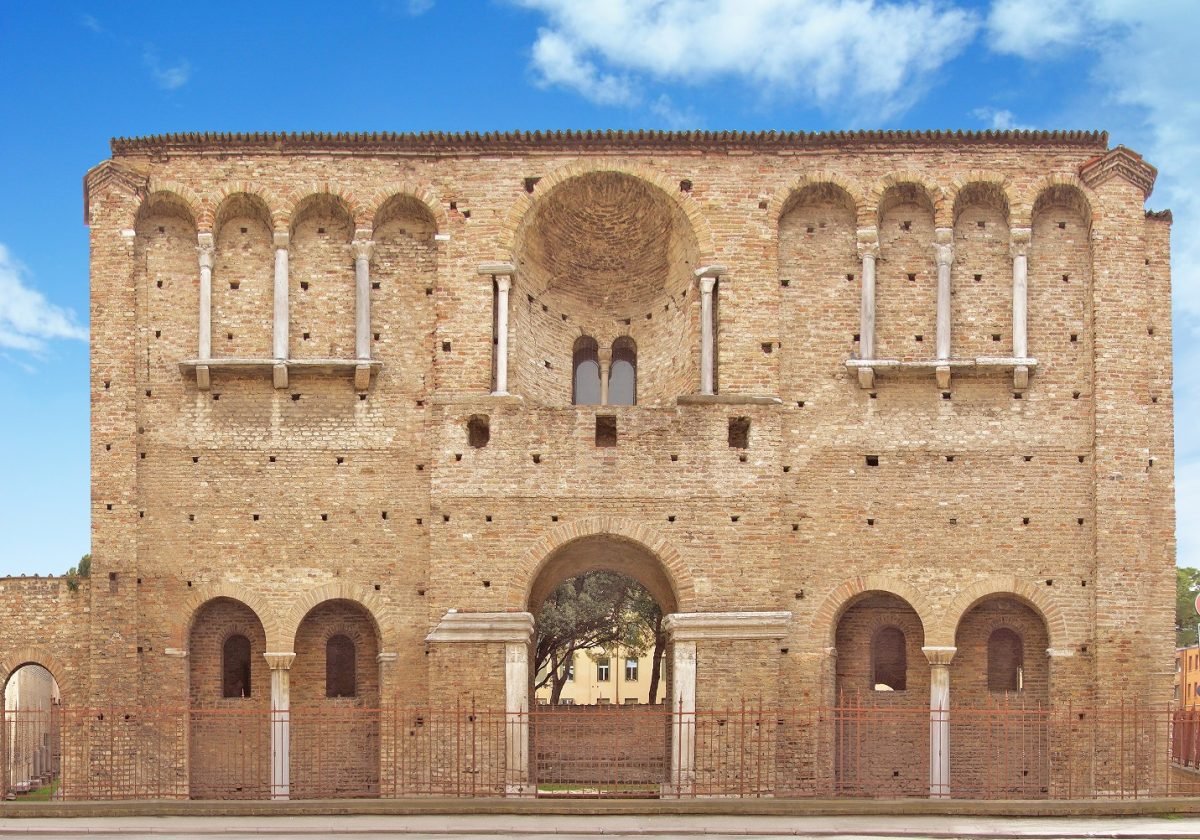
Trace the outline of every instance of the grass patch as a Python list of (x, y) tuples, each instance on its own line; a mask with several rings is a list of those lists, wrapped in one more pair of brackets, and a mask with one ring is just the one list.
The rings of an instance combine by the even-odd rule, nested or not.
[(18, 796), (21, 801), (49, 801), (53, 798), (59, 787), (59, 781), (55, 780), (49, 784), (30, 791), (31, 792)]

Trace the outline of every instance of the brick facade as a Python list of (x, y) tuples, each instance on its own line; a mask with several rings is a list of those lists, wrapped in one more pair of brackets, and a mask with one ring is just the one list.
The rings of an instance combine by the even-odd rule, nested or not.
[[(985, 630), (1002, 623), (1023, 637), (1027, 702), (1165, 701), (1171, 689), (1170, 602), (1174, 550), (1169, 215), (1144, 212), (1154, 169), (1101, 134), (1018, 132), (975, 134), (184, 135), (113, 141), (113, 156), (86, 176), (86, 219), (91, 231), (93, 580), (73, 594), (51, 581), (3, 581), (4, 625), (34, 629), (47, 608), (61, 617), (36, 656), (58, 677), (67, 706), (119, 701), (218, 708), (219, 641), (231, 626), (245, 627), (254, 654), (252, 706), (269, 701), (269, 673), (259, 654), (290, 652), (292, 705), (504, 706), (504, 644), (428, 645), (424, 638), (447, 612), (525, 611), (569, 572), (602, 565), (635, 574), (672, 612), (790, 611), (786, 639), (698, 642), (697, 696), (700, 706), (832, 704), (840, 694), (927, 711), (930, 670), (921, 646), (955, 646), (950, 696), (988, 702)], [(601, 359), (621, 335), (637, 345), (637, 406), (571, 406), (572, 346), (581, 334), (597, 339)], [(908, 688), (885, 697), (869, 685), (871, 631), (889, 621), (907, 634)], [(324, 697), (324, 641), (339, 628), (356, 640), (361, 691), (354, 700)], [(716, 264), (716, 396), (699, 397), (702, 292), (695, 271)], [(508, 395), (493, 395), (497, 282), (481, 264), (511, 263)], [(1013, 252), (1028, 238), (1029, 386), (1020, 382), (1014, 355)], [(927, 719), (878, 757), (879, 785), (926, 783), (910, 759), (928, 746)], [(875, 366), (872, 381), (845, 363), (860, 358), (862, 253), (876, 255)], [(949, 367), (935, 375), (937, 241), (952, 246)], [(356, 351), (356, 256), (369, 240), (370, 380)], [(199, 359), (199, 245), (211, 242), (211, 360)], [(281, 249), (287, 256), (287, 370), (275, 352), (274, 281)], [(308, 735), (293, 726), (293, 785), (304, 791)], [(341, 765), (352, 785), (379, 785), (380, 765)], [(596, 414), (616, 416), (617, 446), (596, 446)], [(730, 447), (729, 422), (749, 419), (748, 448)], [(488, 422), (487, 446), (468, 444), (470, 418)], [(781, 745), (780, 766), (821, 770)], [(5, 673), (35, 656), (0, 649)], [(347, 736), (379, 744), (370, 728)]]

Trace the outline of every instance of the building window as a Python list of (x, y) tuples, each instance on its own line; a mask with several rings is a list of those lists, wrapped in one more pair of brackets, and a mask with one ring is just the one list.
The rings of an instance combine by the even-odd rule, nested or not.
[(565, 706), (575, 705), (575, 700), (571, 698), (564, 697), (560, 697), (558, 704)]
[(607, 682), (610, 678), (611, 661), (609, 657), (603, 657), (597, 660), (597, 682)]
[(576, 405), (594, 405), (600, 403), (600, 381), (598, 345), (595, 339), (589, 336), (580, 336), (575, 342), (573, 350), (573, 368), (572, 403)]
[(225, 640), (223, 647), (222, 678), (222, 696), (226, 698), (251, 697), (251, 646), (248, 637), (236, 633)]
[(990, 634), (987, 647), (987, 660), (988, 690), (994, 692), (1015, 692), (1023, 689), (1023, 643), (1020, 636), (1010, 628), (998, 628)]
[(631, 657), (625, 658), (625, 680), (628, 682), (636, 682), (638, 678), (639, 662), (637, 658)]
[(349, 637), (339, 634), (328, 638), (326, 649), (326, 696), (331, 698), (356, 696), (356, 668), (355, 645)]
[(906, 640), (903, 632), (898, 627), (890, 626), (882, 628), (876, 633), (872, 643), (872, 687), (877, 691), (906, 691), (906, 674), (907, 670), (906, 651)]
[(635, 342), (629, 336), (622, 336), (613, 341), (609, 383), (608, 404), (613, 405), (635, 405), (637, 386), (637, 351)]
[(574, 657), (573, 654), (571, 660), (567, 663), (566, 679), (565, 677), (566, 682), (573, 682), (575, 678)]

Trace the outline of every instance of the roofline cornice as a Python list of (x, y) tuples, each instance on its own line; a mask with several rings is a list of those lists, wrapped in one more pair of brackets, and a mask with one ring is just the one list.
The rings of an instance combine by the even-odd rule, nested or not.
[(980, 146), (1043, 146), (1075, 148), (1104, 152), (1108, 147), (1107, 131), (891, 131), (785, 132), (614, 130), (557, 130), (507, 132), (335, 133), (313, 132), (216, 133), (212, 132), (178, 133), (112, 139), (110, 145), (113, 156), (155, 153), (202, 153), (228, 150), (276, 153), (334, 151), (377, 153), (416, 153), (501, 152), (564, 148), (606, 150), (628, 149), (712, 150), (747, 149), (762, 151), (797, 151), (843, 147), (884, 146), (945, 147)]

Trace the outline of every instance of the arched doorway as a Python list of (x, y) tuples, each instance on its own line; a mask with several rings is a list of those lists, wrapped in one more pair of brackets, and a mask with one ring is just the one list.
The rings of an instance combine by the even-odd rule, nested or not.
[(1051, 743), (1048, 716), (1050, 671), (1048, 655), (1049, 635), (1045, 619), (1032, 606), (1015, 596), (999, 593), (981, 599), (963, 614), (956, 631), (956, 653), (950, 668), (953, 710), (950, 719), (951, 770), (954, 795), (973, 798), (1045, 798), (1049, 793)]
[(867, 591), (845, 608), (836, 626), (836, 705), (834, 719), (835, 791), (840, 794), (879, 797), (920, 796), (928, 794), (930, 667), (922, 649), (925, 643), (923, 623), (915, 609), (904, 599), (890, 592)]
[(11, 672), (5, 684), (3, 715), (4, 795), (23, 801), (38, 801), (61, 798), (62, 756), (62, 699), (58, 684), (50, 670), (39, 663), (30, 662), (21, 665)]
[(264, 655), (267, 638), (260, 618), (249, 605), (229, 597), (218, 597), (207, 602), (196, 611), (190, 628), (188, 650), (190, 712), (189, 717), (189, 796), (194, 799), (268, 799), (271, 749), (268, 715), (270, 707), (270, 675)]
[(656, 554), (639, 542), (611, 534), (594, 534), (565, 543), (548, 556), (532, 581), (526, 605), (535, 621), (531, 674), (529, 771), (539, 796), (657, 796), (669, 775), (670, 714), (671, 676), (663, 618), (677, 610), (676, 590), (668, 572)]
[(366, 798), (380, 796), (380, 639), (377, 624), (368, 610), (356, 601), (336, 599), (319, 603), (300, 621), (295, 638), (295, 659), (290, 672), (291, 728), (291, 794), (293, 798)]

